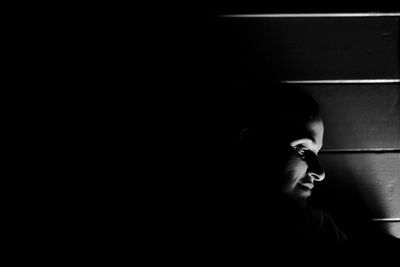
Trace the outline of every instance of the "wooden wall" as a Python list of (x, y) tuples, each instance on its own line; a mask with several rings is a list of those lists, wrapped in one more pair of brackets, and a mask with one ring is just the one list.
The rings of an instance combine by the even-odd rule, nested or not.
[(400, 13), (388, 15), (383, 14), (371, 16), (317, 16), (313, 15), (295, 16), (243, 16), (232, 15), (218, 17), (216, 36), (217, 58), (220, 63), (217, 67), (225, 70), (217, 73), (226, 81), (234, 83), (256, 78), (271, 77), (290, 83), (299, 83), (320, 103), (325, 123), (325, 137), (321, 160), (326, 169), (327, 177), (312, 197), (312, 203), (317, 206), (321, 205), (332, 213), (337, 219), (342, 227), (352, 234), (357, 235), (361, 225), (378, 225), (378, 228), (392, 235), (400, 237), (400, 67), (400, 48), (399, 44), (400, 20)]

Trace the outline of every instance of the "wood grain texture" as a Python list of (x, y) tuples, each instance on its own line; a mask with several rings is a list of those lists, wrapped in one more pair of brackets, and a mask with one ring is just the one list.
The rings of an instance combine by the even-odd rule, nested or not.
[(356, 84), (354, 85), (317, 85), (303, 86), (303, 88), (311, 94), (320, 105), (325, 125), (324, 149), (400, 149), (400, 84), (366, 84), (362, 85)]
[(313, 197), (316, 202), (322, 201), (333, 209), (337, 209), (341, 215), (352, 216), (357, 216), (370, 219), (375, 218), (400, 218), (400, 153), (387, 153), (381, 154), (369, 153), (355, 154), (345, 153), (343, 154), (324, 154), (320, 155), (321, 162), (326, 172), (326, 179), (317, 185)]
[(224, 55), (220, 60), (227, 72), (234, 77), (242, 76), (255, 77), (265, 77), (265, 75), (271, 75), (283, 80), (362, 79), (400, 79), (399, 62), (399, 17), (369, 17), (349, 18), (220, 18), (220, 27), (217, 33), (220, 43), (218, 54)]

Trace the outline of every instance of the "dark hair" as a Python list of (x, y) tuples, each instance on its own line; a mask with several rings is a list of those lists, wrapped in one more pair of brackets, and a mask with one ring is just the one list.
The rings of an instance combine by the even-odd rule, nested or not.
[(292, 138), (291, 134), (296, 132), (295, 129), (306, 122), (320, 118), (320, 111), (317, 102), (305, 91), (297, 85), (291, 84), (275, 83), (253, 83), (243, 87), (244, 93), (242, 97), (239, 122), (241, 126), (238, 136), (237, 149), (232, 161), (233, 165), (232, 177), (237, 177), (237, 183), (243, 188), (248, 188), (248, 194), (263, 196), (263, 192), (256, 193), (258, 189), (266, 188), (262, 183), (269, 183), (269, 186), (278, 181), (267, 180), (261, 176), (267, 170), (271, 177), (276, 177), (286, 163), (292, 149), (289, 144), (288, 140)]
[(238, 141), (242, 143), (253, 142), (257, 142), (262, 141), (257, 137), (264, 136), (268, 136), (278, 141), (284, 141), (291, 129), (297, 125), (302, 124), (308, 121), (320, 118), (320, 111), (317, 102), (305, 91), (297, 85), (276, 82), (262, 83), (255, 83), (247, 84), (247, 87), (243, 88), (246, 92), (243, 96), (243, 102), (240, 113), (241, 118), (239, 119), (241, 126)]

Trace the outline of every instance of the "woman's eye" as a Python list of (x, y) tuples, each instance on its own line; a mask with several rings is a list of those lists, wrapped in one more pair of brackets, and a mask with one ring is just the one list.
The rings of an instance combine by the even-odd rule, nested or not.
[(302, 148), (298, 147), (294, 147), (295, 150), (299, 156), (301, 156), (302, 159), (306, 158), (305, 157), (306, 150)]

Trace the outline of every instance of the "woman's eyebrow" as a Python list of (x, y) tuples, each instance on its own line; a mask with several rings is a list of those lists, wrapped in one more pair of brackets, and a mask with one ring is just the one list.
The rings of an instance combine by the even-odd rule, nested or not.
[(307, 129), (304, 129), (300, 131), (295, 135), (297, 136), (296, 139), (300, 140), (304, 139), (308, 139), (312, 141), (315, 145), (316, 143), (316, 141), (315, 136), (312, 131), (311, 131)]
[[(315, 138), (309, 137), (305, 137), (307, 138), (301, 138), (294, 141), (291, 143), (294, 143), (294, 145), (305, 144), (303, 143), (307, 144), (311, 144), (313, 147), (310, 148), (313, 150), (314, 145), (317, 148), (316, 151), (317, 154), (320, 149), (318, 149), (318, 145), (316, 141), (315, 142)], [(321, 147), (322, 149), (322, 146)]]
[(312, 141), (312, 143), (316, 144), (316, 140), (313, 134), (310, 133), (312, 132), (307, 131), (305, 132), (304, 133), (305, 139), (308, 139)]
[(295, 140), (291, 143), (295, 143), (297, 146), (297, 144), (308, 143), (316, 144), (314, 140), (310, 138), (306, 137), (308, 138), (300, 138), (296, 140)]

